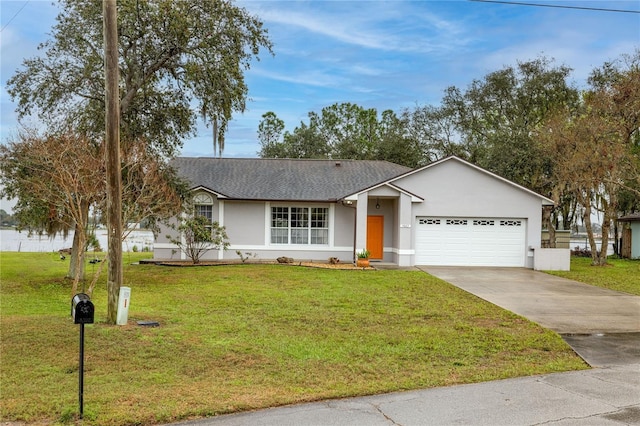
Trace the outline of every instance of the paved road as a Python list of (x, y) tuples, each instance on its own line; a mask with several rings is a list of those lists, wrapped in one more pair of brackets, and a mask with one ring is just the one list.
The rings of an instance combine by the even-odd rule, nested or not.
[(245, 425), (268, 426), (303, 425), (439, 425), (554, 425), (561, 426), (640, 425), (640, 297), (611, 292), (571, 281), (524, 269), (462, 268), (430, 268), (426, 271), (496, 304), (559, 332), (586, 361), (598, 367), (590, 370), (544, 375), (465, 385), (296, 405), (223, 416), (179, 424), (193, 426), (236, 426)]
[(336, 400), (282, 407), (245, 413), (229, 415), (180, 424), (184, 426), (235, 426), (252, 425), (256, 426), (339, 425), (388, 426), (435, 425), (439, 426), (456, 425), (508, 426), (529, 425), (595, 426), (634, 425), (640, 424), (640, 381), (637, 374), (640, 364), (633, 369), (623, 368), (597, 369), (579, 372), (563, 373), (466, 385), (357, 398)]

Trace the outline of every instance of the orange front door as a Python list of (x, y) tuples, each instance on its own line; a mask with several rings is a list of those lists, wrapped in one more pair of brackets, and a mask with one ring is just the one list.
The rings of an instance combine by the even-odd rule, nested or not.
[(383, 242), (384, 216), (367, 216), (367, 248), (370, 252), (370, 259), (383, 259)]

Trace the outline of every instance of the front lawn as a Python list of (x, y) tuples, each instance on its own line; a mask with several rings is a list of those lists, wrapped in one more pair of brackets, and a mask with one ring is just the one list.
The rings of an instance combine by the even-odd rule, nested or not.
[[(143, 254), (125, 255), (125, 285), (132, 288), (128, 326), (106, 326), (106, 295), (104, 279), (92, 299), (96, 309), (96, 324), (85, 326), (85, 358), (84, 421), (86, 425), (152, 424), (307, 401), (449, 385), (587, 368), (586, 364), (555, 334), (420, 271), (349, 271), (307, 268), (287, 265), (245, 265), (181, 268), (129, 264)], [(78, 408), (78, 327), (70, 321), (70, 283), (62, 278), (67, 266), (53, 253), (4, 253), (0, 253), (1, 411), (1, 421), (74, 423)], [(137, 320), (158, 321), (161, 327), (152, 328), (137, 326)]]
[(613, 290), (624, 292), (636, 295), (640, 295), (640, 260), (619, 259), (609, 258), (608, 265), (599, 267), (591, 266), (591, 258), (575, 257), (571, 257), (571, 271), (553, 271), (548, 273), (558, 276)]

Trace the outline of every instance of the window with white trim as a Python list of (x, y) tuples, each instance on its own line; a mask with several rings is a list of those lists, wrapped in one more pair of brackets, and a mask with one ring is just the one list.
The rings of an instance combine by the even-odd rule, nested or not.
[(271, 208), (271, 244), (319, 245), (327, 245), (329, 242), (329, 209), (324, 207), (290, 207), (279, 206)]
[(196, 204), (194, 210), (194, 214), (197, 216), (202, 216), (206, 218), (209, 222), (213, 222), (213, 205), (210, 204), (206, 205), (200, 204)]
[[(207, 219), (208, 223), (213, 224), (213, 200), (209, 195), (205, 194), (199, 194), (194, 197), (194, 216), (202, 216)], [(207, 227), (212, 233), (212, 226), (207, 226)]]

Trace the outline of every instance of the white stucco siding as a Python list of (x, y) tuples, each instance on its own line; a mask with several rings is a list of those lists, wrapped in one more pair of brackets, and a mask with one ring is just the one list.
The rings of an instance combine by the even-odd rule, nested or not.
[[(400, 187), (425, 199), (424, 203), (413, 203), (413, 223), (420, 217), (496, 218), (523, 219), (526, 224), (526, 234), (524, 244), (524, 266), (533, 267), (533, 253), (528, 247), (539, 247), (541, 236), (541, 218), (542, 198), (492, 175), (458, 161), (446, 161), (393, 182)], [(416, 247), (416, 234), (414, 229), (412, 247)]]
[(355, 208), (342, 206), (341, 204), (336, 204), (333, 225), (329, 232), (333, 232), (334, 247), (353, 247), (354, 242)]
[[(178, 232), (164, 223), (159, 223), (159, 230), (156, 236), (155, 244), (166, 244), (170, 243), (169, 237), (174, 238), (178, 235)], [(177, 227), (178, 223), (177, 218), (173, 218), (168, 221), (173, 227)]]
[(231, 245), (252, 246), (265, 246), (265, 210), (264, 203), (260, 202), (254, 202), (232, 201), (226, 200), (224, 206), (224, 219), (222, 223), (225, 227)]
[(432, 168), (426, 169), (394, 182), (403, 188), (424, 198), (424, 203), (414, 204), (414, 212), (416, 216), (435, 216), (508, 217), (527, 217), (531, 215), (540, 215), (541, 209), (541, 202), (540, 198), (517, 187), (481, 171), (456, 161), (448, 161), (440, 164)]
[[(178, 232), (174, 229), (160, 222), (159, 227), (159, 231), (156, 236), (154, 244), (154, 259), (158, 260), (159, 259), (163, 260), (170, 259), (181, 259), (181, 251), (171, 242), (169, 238), (175, 238), (178, 236)], [(169, 222), (174, 226), (177, 226), (178, 222), (176, 218), (172, 218)]]

